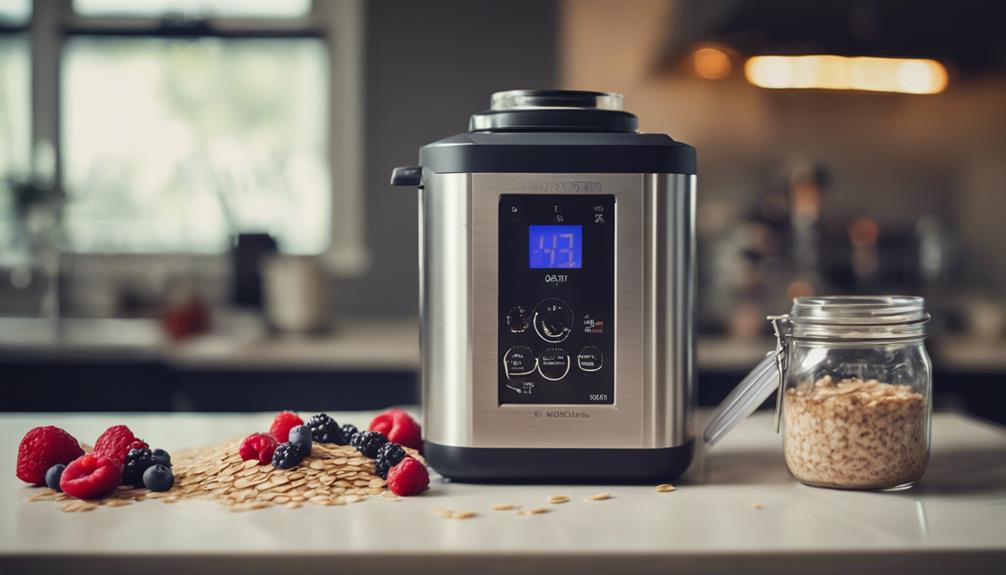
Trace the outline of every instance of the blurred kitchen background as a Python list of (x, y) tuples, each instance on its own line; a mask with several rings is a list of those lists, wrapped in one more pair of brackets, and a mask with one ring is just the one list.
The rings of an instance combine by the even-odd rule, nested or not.
[(492, 91), (555, 87), (622, 92), (645, 132), (667, 132), (699, 149), (699, 399), (714, 404), (774, 345), (763, 316), (787, 311), (793, 295), (906, 292), (927, 297), (933, 316), (929, 346), (935, 367), (935, 403), (1006, 423), (1006, 37), (1001, 30), (1006, 14), (998, 2), (965, 1), (516, 0), (498, 1), (434, 0), (0, 0), (0, 410), (167, 410), (352, 409), (418, 402), (416, 193), (388, 186), (390, 168), (415, 162), (419, 145), (465, 130), (469, 113), (487, 108)]

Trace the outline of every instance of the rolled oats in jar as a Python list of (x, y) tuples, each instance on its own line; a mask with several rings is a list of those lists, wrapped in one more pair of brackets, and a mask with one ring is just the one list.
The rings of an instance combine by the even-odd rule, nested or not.
[(893, 490), (909, 488), (921, 479), (927, 466), (930, 446), (931, 386), (931, 363), (924, 345), (926, 324), (929, 318), (923, 298), (908, 296), (837, 296), (796, 298), (789, 316), (772, 317), (780, 346), (749, 375), (716, 412), (706, 430), (706, 442), (711, 445), (768, 397), (783, 381), (778, 399), (785, 459), (789, 472), (799, 481), (809, 485), (844, 489)]

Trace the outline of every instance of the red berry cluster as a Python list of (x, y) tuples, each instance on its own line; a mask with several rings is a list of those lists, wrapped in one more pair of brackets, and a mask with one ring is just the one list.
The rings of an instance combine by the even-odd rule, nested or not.
[[(243, 460), (256, 460), (262, 466), (270, 463), (278, 446), (289, 441), (290, 430), (305, 423), (296, 413), (285, 411), (277, 415), (270, 426), (268, 433), (253, 433), (244, 439), (239, 448), (239, 454)], [(421, 451), (422, 447), (422, 434), (420, 425), (405, 411), (400, 409), (389, 409), (377, 415), (371, 422), (367, 430), (382, 433), (389, 441)], [(429, 484), (429, 475), (425, 465), (413, 457), (407, 456), (388, 470), (387, 485), (392, 492), (401, 496), (415, 495), (425, 490)]]
[[(377, 415), (371, 422), (368, 429), (382, 433), (392, 442), (414, 449), (421, 452), (423, 448), (421, 426), (407, 412), (401, 409), (391, 408)], [(401, 496), (408, 496), (420, 493), (429, 486), (429, 475), (425, 465), (411, 456), (407, 456), (388, 470), (387, 486), (395, 494)]]
[(17, 478), (37, 486), (46, 485), (46, 474), (54, 465), (66, 465), (58, 479), (58, 487), (69, 496), (84, 499), (93, 499), (102, 497), (112, 491), (121, 483), (123, 463), (131, 449), (147, 448), (148, 444), (135, 436), (126, 425), (118, 425), (109, 428), (98, 437), (91, 453), (85, 453), (76, 439), (64, 430), (54, 426), (37, 427), (28, 431), (19, 443), (16, 471)]

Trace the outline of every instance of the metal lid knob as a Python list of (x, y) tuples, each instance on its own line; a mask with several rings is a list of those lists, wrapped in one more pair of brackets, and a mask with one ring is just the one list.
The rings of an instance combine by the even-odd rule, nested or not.
[(629, 133), (636, 132), (638, 125), (636, 116), (623, 110), (623, 98), (621, 94), (606, 92), (563, 90), (510, 90), (493, 94), (490, 109), (470, 116), (469, 132), (513, 132), (520, 131), (559, 132), (618, 132)]
[(491, 110), (505, 110), (543, 108), (572, 108), (622, 111), (623, 107), (623, 96), (617, 93), (606, 92), (565, 90), (511, 90), (493, 93), (491, 100)]

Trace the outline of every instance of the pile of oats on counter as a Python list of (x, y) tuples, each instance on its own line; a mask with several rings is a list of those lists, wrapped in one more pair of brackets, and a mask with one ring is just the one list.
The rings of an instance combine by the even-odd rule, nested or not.
[[(242, 461), (238, 452), (242, 440), (235, 440), (213, 447), (183, 451), (174, 456), (175, 485), (166, 492), (152, 492), (145, 489), (122, 486), (103, 499), (92, 501), (77, 500), (47, 488), (32, 497), (33, 501), (55, 500), (64, 502), (63, 511), (74, 512), (90, 511), (100, 507), (117, 507), (139, 501), (158, 499), (165, 503), (196, 499), (216, 499), (232, 511), (245, 511), (277, 506), (296, 508), (308, 503), (328, 506), (359, 502), (373, 495), (398, 500), (397, 496), (386, 490), (385, 480), (374, 474), (374, 461), (365, 457), (353, 447), (333, 444), (314, 443), (310, 454), (296, 467), (282, 471), (270, 465), (261, 465), (255, 460)], [(408, 455), (423, 461), (418, 452), (405, 447)]]
[(825, 376), (811, 385), (788, 389), (783, 401), (784, 443), (785, 460), (792, 474), (803, 483), (823, 486), (877, 490), (916, 482), (924, 472), (929, 458), (928, 431), (928, 405), (925, 397), (908, 386), (883, 383), (876, 380), (846, 379), (837, 382), (830, 376)]

